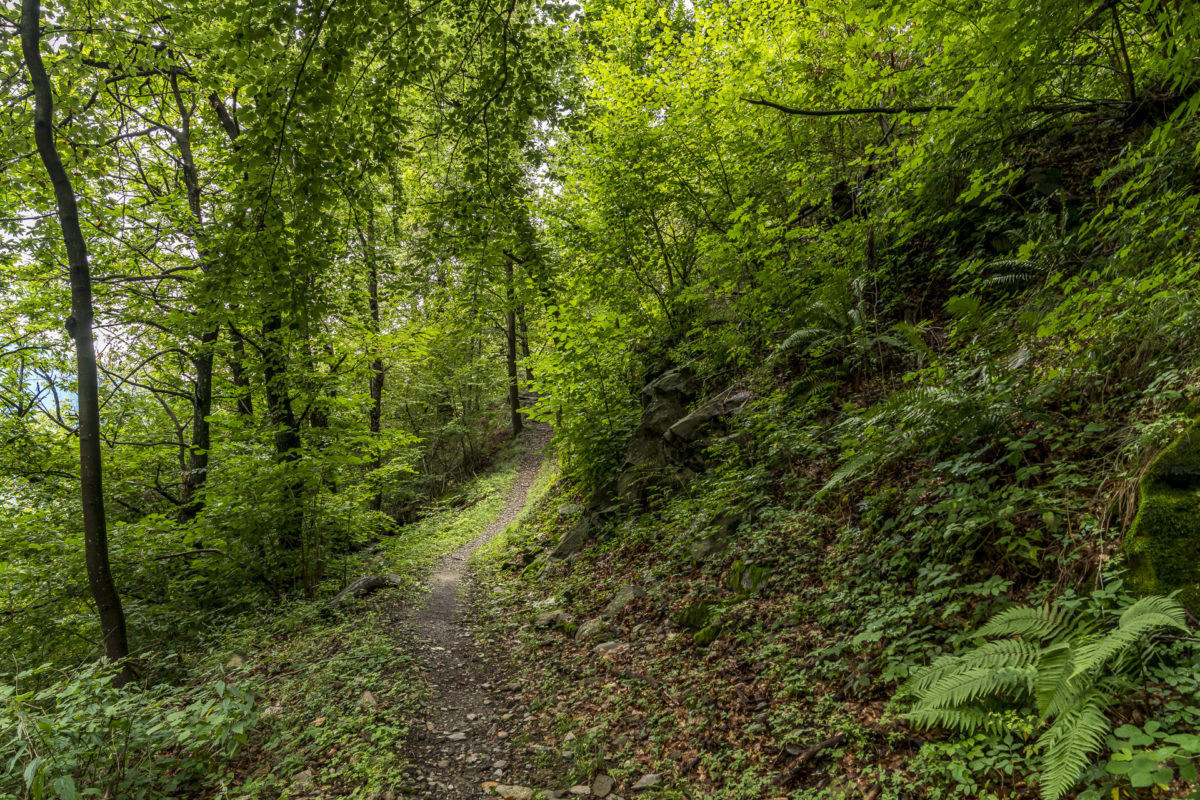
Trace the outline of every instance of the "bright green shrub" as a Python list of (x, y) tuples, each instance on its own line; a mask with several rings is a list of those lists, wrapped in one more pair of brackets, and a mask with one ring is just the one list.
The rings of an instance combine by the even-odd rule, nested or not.
[(83, 669), (41, 690), (25, 690), (22, 683), (44, 681), (48, 667), (20, 673), (12, 684), (0, 686), (0, 798), (57, 798), (104, 797), (145, 800), (181, 796), (194, 787), (212, 784), (222, 765), (244, 744), (258, 717), (253, 690), (218, 679), (193, 687), (154, 686), (145, 690), (113, 688), (111, 671), (101, 665)]

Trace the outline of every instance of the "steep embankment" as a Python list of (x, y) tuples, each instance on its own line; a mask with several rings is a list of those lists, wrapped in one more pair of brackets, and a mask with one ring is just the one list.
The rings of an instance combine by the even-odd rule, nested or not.
[[(1200, 748), (1200, 648), (1172, 627), (1183, 612), (1145, 616), (1121, 583), (1119, 526), (1133, 481), (1114, 484), (1104, 477), (1112, 467), (1096, 437), (1109, 425), (1143, 430), (1142, 460), (1180, 427), (1179, 417), (1149, 404), (1104, 421), (1037, 414), (1032, 425), (1013, 414), (982, 436), (973, 430), (1007, 409), (969, 406), (951, 391), (904, 392), (862, 410), (863, 397), (879, 397), (877, 384), (832, 398), (808, 396), (803, 385), (776, 391), (760, 376), (744, 376), (743, 390), (715, 389), (685, 370), (672, 369), (651, 380), (642, 392), (642, 420), (627, 441), (621, 470), (586, 495), (567, 480), (537, 503), (520, 527), (507, 533), (481, 562), (477, 593), (483, 636), (505, 644), (530, 715), (516, 722), (515, 739), (542, 750), (547, 765), (581, 784), (605, 774), (624, 792), (652, 774), (646, 797), (786, 798), (1038, 797), (1055, 781), (1069, 797), (1141, 797), (1152, 784), (1159, 796), (1190, 797)], [(1002, 629), (990, 661), (977, 662), (961, 679), (975, 681), (944, 708), (993, 715), (988, 733), (912, 723), (905, 682), (945, 652), (970, 652), (989, 616), (1021, 604), (1043, 604), (1017, 638)], [(1085, 731), (1079, 712), (1095, 696), (1108, 726), (1092, 749), (1059, 757), (1047, 739), (1059, 720)], [(893, 449), (865, 446), (858, 457), (843, 455), (841, 438), (865, 418), (897, 438)], [(1010, 675), (1034, 677), (1059, 693), (1044, 720)], [(1047, 664), (1053, 654), (1068, 654), (1079, 673), (1057, 683)], [(943, 419), (927, 423), (919, 414), (956, 420), (942, 452), (936, 450)], [(900, 438), (917, 436), (922, 448), (905, 449)], [(1086, 660), (1109, 647), (1118, 657)]]

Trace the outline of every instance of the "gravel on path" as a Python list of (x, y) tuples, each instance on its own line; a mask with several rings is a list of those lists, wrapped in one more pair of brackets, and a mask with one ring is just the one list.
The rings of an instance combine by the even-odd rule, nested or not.
[(476, 798), (490, 796), (481, 785), (487, 782), (506, 784), (512, 761), (506, 742), (509, 722), (514, 719), (515, 688), (502, 685), (495, 675), (489, 675), (463, 614), (469, 610), (459, 599), (468, 560), (476, 550), (514, 521), (526, 505), (528, 492), (536, 476), (553, 429), (548, 425), (532, 422), (522, 436), (523, 449), (518, 474), (501, 515), (477, 538), (445, 558), (434, 573), (426, 604), (407, 621), (424, 676), (434, 693), (422, 719), (415, 720), (405, 747), (405, 759), (417, 769), (411, 788), (421, 798)]

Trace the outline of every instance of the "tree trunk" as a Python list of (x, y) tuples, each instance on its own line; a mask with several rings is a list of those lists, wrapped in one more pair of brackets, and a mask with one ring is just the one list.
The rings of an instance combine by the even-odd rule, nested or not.
[(237, 410), (242, 416), (250, 418), (254, 416), (252, 388), (248, 373), (245, 344), (244, 339), (240, 332), (231, 324), (232, 344), (233, 356), (230, 360), (230, 366), (233, 384), (237, 390), (237, 398), (236, 402)]
[[(286, 342), (281, 314), (273, 311), (263, 326), (263, 364), (268, 415), (274, 429), (275, 454), (277, 463), (292, 464), (300, 459), (301, 438), (299, 422), (293, 410), (287, 376)], [(286, 508), (281, 522), (279, 545), (286, 552), (299, 552), (303, 543), (303, 481), (299, 476), (288, 475), (284, 485)]]
[(531, 366), (531, 356), (528, 331), (524, 306), (522, 305), (519, 310), (518, 321), (519, 319), (520, 340), (522, 356), (524, 360), (526, 377), (527, 382), (533, 382), (534, 378)]
[(506, 355), (511, 423), (513, 436), (517, 437), (522, 431), (522, 420), (520, 412), (520, 403), (517, 370), (517, 338), (513, 283), (513, 268), (511, 260), (505, 259), (506, 322), (506, 336), (507, 342)]
[(52, 87), (40, 53), (40, 0), (23, 0), (21, 23), (22, 50), (34, 92), (35, 105), (34, 130), (37, 149), (53, 187), (69, 266), (72, 314), (67, 320), (67, 329), (75, 341), (77, 365), (78, 432), (80, 449), (80, 492), (84, 530), (86, 565), (90, 589), (98, 609), (105, 655), (120, 668), (113, 684), (122, 686), (132, 678), (127, 662), (128, 644), (125, 620), (119, 594), (110, 568), (102, 482), (102, 457), (99, 422), (98, 379), (93, 337), (93, 316), (91, 282), (87, 249), (79, 223), (77, 204), (72, 184), (57, 150), (54, 136)]
[[(189, 451), (189, 461), (181, 483), (181, 519), (185, 522), (192, 520), (203, 510), (204, 503), (200, 496), (206, 481), (211, 443), (211, 426), (208, 419), (211, 413), (214, 356), (213, 351), (219, 336), (219, 325), (215, 325), (201, 334), (197, 350), (192, 359), (196, 374), (193, 398), (192, 442)], [(201, 270), (207, 275), (211, 269), (209, 252), (203, 241), (203, 212), (201, 202), (201, 187), (191, 145), (190, 113), (179, 90), (176, 77), (171, 75), (171, 85), (181, 120), (180, 128), (175, 137), (179, 152), (189, 208), (195, 221), (193, 239), (197, 244)]]
[(213, 349), (218, 337), (219, 329), (213, 329), (203, 334), (199, 342), (200, 350), (192, 359), (196, 369), (196, 384), (192, 400), (193, 410), (192, 443), (189, 449), (189, 463), (182, 482), (182, 520), (186, 522), (196, 517), (204, 507), (199, 495), (206, 481), (211, 443), (211, 426), (208, 420), (212, 405)]
[[(369, 389), (371, 401), (369, 412), (369, 427), (372, 438), (378, 440), (381, 434), (382, 400), (385, 379), (383, 359), (378, 340), (381, 331), (378, 277), (378, 268), (374, 252), (374, 219), (373, 214), (369, 218), (366, 245), (366, 256), (368, 264), (368, 297), (372, 331), (377, 340), (373, 343), (374, 355), (370, 365), (370, 378)], [(378, 489), (371, 499), (371, 510), (378, 511), (382, 510), (382, 492)], [(377, 470), (382, 466), (381, 453), (372, 461), (372, 467)]]

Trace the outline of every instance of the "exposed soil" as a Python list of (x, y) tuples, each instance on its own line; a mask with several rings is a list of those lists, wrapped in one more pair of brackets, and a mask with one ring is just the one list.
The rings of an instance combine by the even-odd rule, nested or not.
[(519, 465), (519, 472), (502, 513), (478, 538), (446, 557), (435, 572), (425, 605), (405, 623), (412, 637), (423, 675), (433, 691), (423, 719), (416, 720), (405, 747), (405, 759), (417, 769), (411, 784), (417, 798), (470, 798), (490, 796), (482, 784), (490, 782), (513, 783), (514, 760), (506, 743), (508, 722), (514, 718), (512, 707), (518, 697), (515, 686), (507, 686), (486, 662), (473, 637), (466, 617), (470, 609), (460, 598), (469, 557), (481, 546), (515, 520), (526, 504), (527, 494), (535, 478), (553, 428), (533, 422), (522, 436), (524, 450)]

